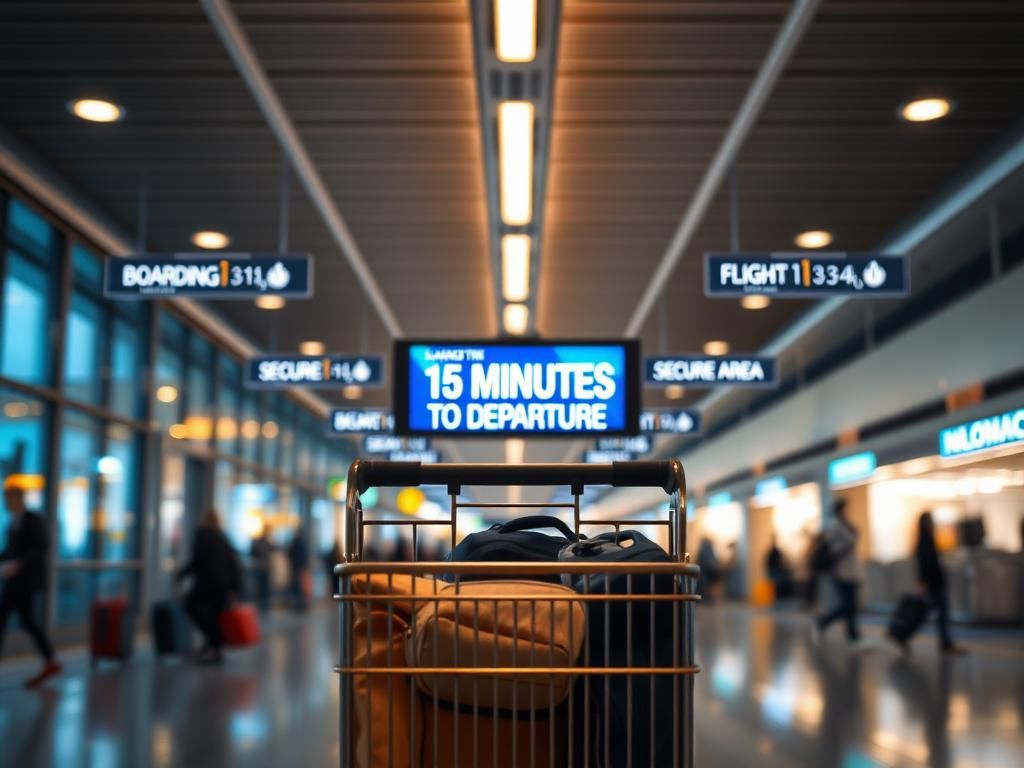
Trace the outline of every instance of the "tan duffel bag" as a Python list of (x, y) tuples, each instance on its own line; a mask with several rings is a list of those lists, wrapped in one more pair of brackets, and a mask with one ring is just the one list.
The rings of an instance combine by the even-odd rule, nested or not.
[[(572, 688), (572, 674), (487, 674), (487, 668), (571, 668), (581, 651), (585, 628), (585, 613), (581, 602), (565, 599), (577, 595), (570, 587), (525, 579), (464, 582), (459, 584), (446, 584), (438, 589), (438, 602), (417, 605), (406, 648), (407, 664), (414, 667), (477, 669), (478, 674), (418, 674), (417, 687), (426, 696), (462, 706), (504, 710), (548, 709), (566, 700)], [(443, 599), (456, 596), (469, 599)]]

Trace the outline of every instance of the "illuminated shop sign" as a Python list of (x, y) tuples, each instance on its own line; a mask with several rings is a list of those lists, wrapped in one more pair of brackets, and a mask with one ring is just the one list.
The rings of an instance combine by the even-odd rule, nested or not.
[(699, 411), (693, 410), (659, 410), (654, 409), (642, 411), (640, 417), (640, 432), (651, 434), (671, 434), (682, 435), (699, 433), (701, 424)]
[(635, 435), (639, 416), (638, 343), (634, 341), (396, 341), (394, 361), (395, 434), (425, 435), (438, 434), (477, 435)]
[(587, 450), (584, 454), (584, 462), (589, 464), (600, 463), (608, 463), (622, 461), (631, 461), (636, 459), (636, 455), (630, 451), (624, 450)]
[(332, 434), (346, 435), (370, 433), (392, 433), (394, 422), (391, 412), (379, 410), (355, 409), (335, 409), (331, 414), (328, 426), (328, 432)]
[(351, 385), (366, 387), (380, 387), (383, 381), (383, 359), (375, 356), (335, 356), (272, 355), (251, 358), (247, 361), (244, 385), (248, 388), (258, 389), (290, 387), (294, 386), (310, 388), (335, 388)]
[(939, 433), (939, 452), (942, 457), (952, 457), (976, 452), (1011, 444), (1024, 442), (1024, 408), (1022, 408), (943, 429)]
[(708, 506), (711, 507), (724, 506), (732, 503), (733, 499), (729, 492), (722, 491), (712, 494), (708, 499)]
[(832, 461), (828, 467), (828, 476), (830, 485), (841, 485), (869, 478), (874, 472), (877, 466), (877, 460), (874, 452), (864, 452)]
[(778, 253), (721, 254), (709, 253), (705, 255), (705, 293), (709, 296), (740, 296), (751, 293), (783, 297), (816, 297), (846, 295), (870, 297), (906, 295), (909, 291), (909, 275), (905, 256), (901, 255), (835, 252), (808, 254)]
[(787, 483), (784, 477), (778, 476), (774, 476), (763, 479), (755, 485), (755, 497), (760, 498), (768, 498), (779, 494), (787, 489)]
[(669, 357), (650, 357), (645, 359), (645, 380), (647, 384), (664, 386), (678, 384), (698, 388), (704, 388), (720, 386), (767, 387), (776, 386), (776, 359), (767, 357), (682, 355)]
[(118, 299), (156, 299), (187, 296), (221, 299), (250, 299), (267, 295), (286, 297), (311, 297), (313, 292), (313, 260), (308, 254), (253, 254), (237, 253), (212, 255), (208, 253), (175, 253), (171, 254), (148, 254), (126, 257), (107, 257), (104, 263), (104, 293), (106, 297)]
[(428, 438), (405, 438), (383, 434), (371, 434), (365, 436), (363, 440), (363, 452), (371, 454), (384, 454), (399, 451), (430, 451), (430, 444)]
[(651, 446), (649, 438), (643, 435), (620, 438), (601, 438), (596, 441), (596, 450), (613, 450), (628, 451), (635, 454), (645, 454), (651, 451)]

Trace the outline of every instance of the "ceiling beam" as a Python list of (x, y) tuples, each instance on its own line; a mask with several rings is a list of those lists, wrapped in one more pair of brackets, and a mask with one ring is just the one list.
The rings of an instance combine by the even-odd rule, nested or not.
[(767, 100), (820, 5), (822, 0), (795, 0), (792, 7), (779, 32), (704, 175), (665, 252), (624, 331), (627, 337), (638, 336), (648, 315), (661, 294), (703, 219), (728, 170), (757, 120)]
[(341, 215), (297, 131), (253, 49), (237, 17), (226, 0), (199, 0), (202, 6), (236, 68), (249, 90), (286, 156), (335, 242), (349, 263), (356, 277), (389, 333), (395, 338), (403, 336), (402, 329), (347, 224)]

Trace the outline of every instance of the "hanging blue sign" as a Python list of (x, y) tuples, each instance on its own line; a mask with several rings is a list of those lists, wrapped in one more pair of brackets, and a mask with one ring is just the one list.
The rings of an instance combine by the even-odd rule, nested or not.
[(910, 281), (906, 257), (901, 255), (864, 253), (831, 252), (827, 253), (769, 253), (705, 254), (705, 294), (710, 297), (737, 296), (754, 293), (780, 297), (806, 298), (845, 295), (866, 297), (903, 296), (909, 292)]
[(157, 299), (188, 296), (211, 299), (251, 299), (267, 295), (308, 298), (313, 295), (313, 261), (308, 254), (202, 253), (143, 254), (123, 257), (109, 256), (104, 263), (104, 296), (114, 299)]
[(832, 461), (828, 466), (828, 476), (830, 485), (841, 485), (867, 479), (873, 474), (877, 466), (877, 460), (874, 452), (864, 452)]
[(376, 356), (340, 356), (267, 355), (247, 359), (244, 384), (249, 389), (266, 389), (292, 387), (319, 388), (335, 388), (351, 385), (356, 385), (367, 388), (378, 387), (383, 384), (383, 359)]
[(640, 419), (640, 432), (651, 434), (694, 435), (700, 433), (701, 420), (699, 411), (690, 409), (674, 410), (649, 409), (641, 412)]
[(1022, 408), (942, 429), (939, 433), (939, 452), (942, 457), (954, 457), (1012, 444), (1024, 442), (1024, 408)]
[(388, 455), (388, 461), (418, 462), (421, 463), (438, 463), (442, 460), (440, 453), (434, 450), (416, 450), (411, 449), (405, 450), (392, 451)]
[(393, 435), (383, 434), (368, 434), (363, 439), (363, 452), (370, 454), (385, 454), (398, 451), (430, 451), (430, 441), (426, 438), (404, 438)]
[(391, 413), (383, 410), (367, 409), (335, 409), (331, 413), (328, 425), (328, 434), (347, 435), (373, 433), (392, 433), (394, 421)]
[(600, 451), (627, 451), (631, 453), (640, 455), (649, 453), (651, 449), (650, 439), (645, 435), (638, 435), (638, 436), (614, 438), (601, 438), (596, 441), (596, 449)]
[(666, 386), (677, 384), (695, 388), (707, 388), (721, 386), (756, 387), (774, 387), (776, 383), (776, 358), (731, 355), (721, 356), (682, 355), (669, 357), (648, 357), (645, 361), (645, 382), (650, 385)]
[(423, 435), (443, 434), (493, 436), (627, 435), (637, 433), (639, 410), (638, 361), (639, 344), (635, 341), (580, 341), (476, 340), (472, 341), (396, 341), (393, 369), (396, 434)]
[(587, 450), (584, 454), (584, 462), (589, 464), (600, 463), (608, 463), (620, 461), (632, 461), (637, 458), (636, 454), (627, 450)]

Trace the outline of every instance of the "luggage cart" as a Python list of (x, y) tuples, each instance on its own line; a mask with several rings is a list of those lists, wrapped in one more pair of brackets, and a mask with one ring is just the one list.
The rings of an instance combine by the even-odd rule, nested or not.
[[(435, 766), (617, 768), (693, 766), (693, 751), (694, 615), (697, 571), (686, 550), (686, 487), (679, 460), (598, 464), (429, 464), (355, 460), (349, 470), (342, 532), (344, 560), (337, 568), (340, 614), (340, 752), (341, 768)], [(624, 525), (663, 526), (668, 532), (670, 558), (665, 562), (386, 562), (363, 562), (364, 531), (370, 525), (411, 527), (415, 559), (417, 534), (425, 526), (445, 527), (454, 550), (459, 511), (469, 509), (570, 510), (576, 536), (597, 526), (620, 530)], [(666, 519), (587, 519), (580, 512), (585, 486), (660, 487), (671, 497)], [(359, 497), (370, 487), (445, 486), (451, 501), (446, 518), (365, 519)], [(571, 503), (482, 503), (458, 500), (464, 486), (568, 486)], [(488, 579), (546, 580), (573, 584), (565, 595), (499, 594)], [(487, 624), (508, 624), (510, 607), (512, 632), (528, 630), (512, 641), (511, 659)], [(410, 649), (418, 632), (433, 632), (433, 659), (420, 659)], [(563, 646), (580, 649), (575, 661), (555, 663), (554, 642), (540, 642), (559, 633)], [(438, 626), (448, 626), (454, 638), (449, 647), (438, 639)], [(557, 702), (553, 692), (568, 681), (569, 695)], [(452, 613), (455, 625), (445, 625), (438, 611)], [(583, 627), (571, 617), (585, 615)]]

